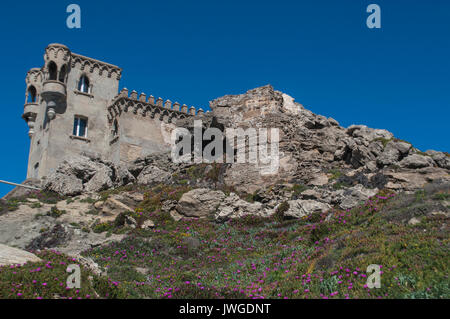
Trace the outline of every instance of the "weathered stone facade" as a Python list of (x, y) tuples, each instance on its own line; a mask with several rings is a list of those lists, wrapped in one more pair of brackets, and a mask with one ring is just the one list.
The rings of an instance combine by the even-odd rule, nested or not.
[[(27, 178), (41, 178), (54, 172), (64, 158), (81, 154), (107, 158), (117, 164), (134, 160), (139, 157), (166, 150), (170, 141), (170, 134), (176, 120), (195, 115), (197, 109), (151, 96), (147, 98), (145, 94), (133, 91), (129, 94), (127, 89), (119, 90), (119, 81), (123, 70), (116, 66), (71, 52), (66, 46), (59, 44), (50, 44), (45, 51), (43, 68), (32, 68), (27, 74), (26, 81), (27, 86), (23, 117), (29, 127), (29, 135), (31, 139), (28, 165)], [(203, 112), (200, 108), (197, 113)]]

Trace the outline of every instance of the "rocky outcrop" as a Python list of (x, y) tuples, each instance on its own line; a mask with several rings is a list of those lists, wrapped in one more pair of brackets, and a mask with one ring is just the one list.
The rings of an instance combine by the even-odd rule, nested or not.
[[(185, 194), (178, 203), (163, 203), (163, 211), (170, 206), (167, 210), (174, 218), (191, 217), (203, 218), (212, 216), (217, 219), (222, 220), (248, 214), (265, 216), (283, 201), (312, 200), (318, 203), (302, 202), (292, 203), (296, 210), (289, 213), (293, 216), (300, 216), (326, 207), (335, 205), (342, 209), (349, 209), (372, 196), (385, 187), (396, 191), (413, 191), (422, 187), (427, 183), (439, 180), (449, 181), (450, 158), (447, 153), (433, 151), (421, 152), (409, 143), (398, 139), (390, 131), (370, 128), (364, 125), (352, 125), (347, 128), (341, 127), (337, 121), (311, 112), (288, 95), (278, 91), (268, 85), (237, 95), (228, 95), (211, 101), (210, 106), (212, 111), (197, 118), (191, 117), (177, 121), (176, 125), (194, 131), (194, 120), (202, 119), (203, 129), (214, 128), (223, 131), (227, 128), (277, 128), (279, 132), (279, 141), (277, 169), (271, 173), (267, 171), (268, 166), (259, 161), (255, 163), (235, 163), (222, 164), (212, 180), (209, 176), (213, 167), (206, 168), (187, 182), (193, 190)], [(178, 184), (177, 176), (186, 175), (190, 168), (195, 165), (191, 163), (173, 163), (169, 153), (158, 153), (139, 158), (126, 166), (114, 164), (102, 159), (83, 156), (68, 158), (45, 182), (46, 189), (71, 196), (87, 192), (92, 193), (133, 183), (137, 183), (149, 187), (159, 184)], [(303, 194), (294, 194), (286, 190), (274, 191), (279, 185), (303, 185), (310, 191)], [(257, 194), (260, 198), (254, 204), (239, 199), (237, 194)], [(233, 190), (227, 197), (222, 191), (212, 189)], [(235, 145), (237, 150), (244, 145)], [(248, 147), (244, 155), (248, 157)], [(271, 140), (268, 144), (270, 150)]]
[(19, 249), (0, 244), (0, 266), (11, 265), (21, 265), (25, 263), (32, 262), (39, 262), (42, 260), (35, 255), (29, 252)]
[[(262, 174), (264, 166), (246, 163), (234, 163), (227, 166), (224, 176), (224, 181), (227, 186), (241, 192), (252, 193), (280, 183), (300, 182), (310, 186), (320, 186), (330, 189), (332, 182), (326, 172), (333, 170), (338, 170), (351, 173), (352, 170), (363, 170), (365, 174), (383, 174), (383, 170), (395, 167), (402, 169), (429, 167), (447, 168), (450, 160), (447, 154), (431, 151), (427, 159), (409, 143), (395, 138), (391, 132), (383, 129), (373, 129), (363, 125), (353, 125), (344, 129), (334, 119), (315, 114), (305, 108), (288, 95), (275, 90), (270, 86), (264, 86), (239, 95), (228, 95), (210, 102), (212, 112), (202, 117), (204, 129), (211, 127), (223, 130), (227, 128), (278, 128), (280, 133), (279, 152), (279, 170), (273, 174)], [(193, 119), (177, 122), (177, 125), (193, 130)], [(394, 180), (386, 180), (382, 186), (386, 184)]]
[(381, 154), (377, 159), (377, 164), (382, 167), (391, 165), (396, 163), (403, 158), (408, 155), (411, 149), (412, 149), (412, 145), (408, 143), (399, 141), (390, 141), (386, 146)]
[(111, 162), (105, 161), (99, 158), (91, 157), (81, 155), (79, 156), (71, 156), (64, 160), (58, 168), (56, 172), (50, 175), (44, 182), (44, 188), (48, 190), (56, 192), (62, 195), (71, 196), (78, 195), (85, 192), (90, 193), (97, 192), (111, 188), (126, 185), (135, 182), (135, 178), (127, 169), (120, 165), (116, 165)]

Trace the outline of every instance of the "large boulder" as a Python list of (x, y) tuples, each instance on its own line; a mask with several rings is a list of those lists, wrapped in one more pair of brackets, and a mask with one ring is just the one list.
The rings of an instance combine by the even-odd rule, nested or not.
[(337, 202), (339, 202), (339, 206), (343, 209), (350, 209), (356, 206), (365, 201), (371, 197), (376, 195), (378, 193), (378, 189), (370, 189), (364, 188), (364, 186), (360, 184), (354, 186), (344, 190), (340, 190), (336, 192), (337, 198)]
[(444, 168), (450, 170), (450, 155), (446, 154), (442, 152), (432, 151), (434, 150), (430, 150), (425, 153), (429, 154), (439, 167)]
[(368, 141), (371, 141), (377, 139), (384, 139), (388, 140), (393, 138), (393, 134), (390, 132), (386, 130), (382, 129), (376, 129), (370, 128), (365, 125), (351, 125), (351, 126), (347, 128), (347, 134), (356, 138), (360, 137)]
[(434, 166), (434, 162), (432, 158), (429, 156), (417, 154), (413, 154), (406, 157), (401, 161), (400, 162), (400, 166), (403, 167), (416, 169), (425, 167)]
[(218, 208), (215, 214), (215, 219), (218, 221), (224, 221), (229, 219), (242, 217), (248, 215), (258, 216), (262, 217), (266, 217), (269, 215), (268, 211), (264, 210), (261, 203), (257, 202), (252, 203), (242, 200), (238, 195), (234, 193), (230, 193), (222, 202)]
[(401, 155), (400, 151), (397, 149), (393, 143), (388, 143), (382, 154), (377, 158), (377, 164), (381, 166), (385, 166), (397, 163)]
[(109, 167), (105, 166), (101, 166), (97, 171), (90, 180), (86, 183), (85, 182), (84, 188), (86, 192), (97, 192), (101, 191), (106, 190), (113, 187), (115, 185), (114, 184), (111, 178), (112, 176), (112, 171)]
[(377, 157), (382, 151), (382, 143), (378, 141), (374, 141), (370, 143), (368, 141), (361, 138), (348, 138), (344, 141), (345, 143), (345, 147), (338, 149), (334, 154), (334, 159), (339, 161), (340, 160), (344, 161), (349, 164), (356, 168), (363, 166), (372, 161), (375, 161)]
[(109, 161), (103, 160), (100, 158), (79, 155), (77, 156), (69, 156), (59, 165), (55, 173), (50, 174), (45, 180), (44, 187), (48, 190), (54, 191), (62, 195), (73, 196), (85, 192), (89, 193), (98, 192), (115, 187), (123, 186), (136, 181), (136, 179), (127, 169), (124, 165), (117, 165)]
[(63, 161), (58, 167), (57, 172), (66, 175), (73, 175), (80, 179), (83, 183), (89, 181), (97, 172), (103, 165), (99, 163), (94, 161), (90, 158), (86, 156), (80, 155), (75, 156), (70, 156), (66, 157)]
[(134, 209), (127, 205), (121, 202), (118, 198), (114, 197), (109, 197), (108, 199), (103, 202), (98, 202), (98, 204), (96, 204), (96, 208), (101, 210), (102, 213), (101, 222), (110, 221), (115, 219), (119, 214), (123, 213), (127, 214), (135, 212), (134, 211)]
[(413, 169), (405, 169), (401, 171), (386, 171), (385, 175), (392, 181), (385, 186), (388, 188), (394, 189), (411, 191), (423, 188), (426, 184), (439, 181), (450, 181), (450, 176), (448, 171), (442, 168), (434, 167), (423, 167), (425, 168)]
[(89, 181), (85, 184), (84, 185), (84, 190), (87, 192), (99, 192), (105, 190), (114, 186), (114, 184), (112, 180), (111, 181), (112, 171), (109, 167), (105, 166), (102, 166)]
[(152, 165), (145, 167), (141, 172), (137, 178), (137, 183), (139, 184), (146, 185), (150, 185), (156, 183), (160, 183), (168, 181), (170, 179), (171, 175), (170, 173), (161, 169), (156, 166)]
[(214, 214), (222, 202), (225, 198), (225, 194), (220, 191), (215, 191), (205, 188), (198, 188), (183, 194), (176, 207), (176, 211), (181, 215), (186, 217), (205, 218)]
[(305, 216), (308, 216), (314, 213), (320, 213), (330, 210), (331, 206), (325, 203), (320, 202), (312, 200), (288, 200), (289, 208), (288, 210), (284, 212), (284, 217), (295, 218), (301, 218)]
[(0, 244), (0, 266), (11, 265), (15, 265), (19, 264), (21, 265), (28, 262), (38, 262), (43, 261), (39, 257), (29, 252), (19, 249)]
[(77, 178), (74, 174), (65, 174), (58, 172), (50, 175), (47, 179), (44, 184), (44, 189), (55, 192), (64, 196), (73, 196), (81, 194), (83, 190), (83, 185), (82, 180)]

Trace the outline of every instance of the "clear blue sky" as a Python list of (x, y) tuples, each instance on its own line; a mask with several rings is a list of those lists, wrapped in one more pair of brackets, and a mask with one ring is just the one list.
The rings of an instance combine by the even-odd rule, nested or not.
[[(0, 179), (18, 182), (25, 180), (29, 145), (26, 123), (20, 117), (23, 109), (26, 73), (31, 67), (42, 67), (44, 50), (48, 43), (64, 43), (74, 52), (103, 60), (124, 68), (121, 86), (199, 107), (206, 107), (209, 101), (222, 95), (242, 93), (249, 89), (270, 83), (278, 90), (285, 92), (314, 112), (337, 119), (341, 125), (362, 124), (391, 131), (399, 138), (409, 141), (422, 150), (432, 149), (450, 151), (449, 131), (450, 97), (450, 0), (371, 0), (251, 1), (247, 0), (207, 1), (108, 1), (92, 0), (22, 1), (4, 3), (0, 14), (1, 50), (1, 137)], [(380, 4), (382, 14), (382, 29), (375, 30), (366, 28), (366, 7), (372, 3)], [(71, 3), (80, 4), (82, 12), (82, 29), (66, 28), (66, 6)], [(0, 184), (0, 196), (12, 188)]]

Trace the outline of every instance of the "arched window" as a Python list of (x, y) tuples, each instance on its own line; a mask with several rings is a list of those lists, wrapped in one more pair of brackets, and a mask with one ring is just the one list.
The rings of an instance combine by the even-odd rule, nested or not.
[(60, 71), (59, 77), (59, 81), (65, 83), (66, 71), (66, 65), (63, 65)]
[(78, 90), (81, 92), (86, 93), (90, 93), (90, 85), (88, 77), (86, 75), (82, 75), (80, 79), (78, 85)]
[(36, 103), (36, 99), (37, 95), (36, 88), (34, 86), (30, 86), (28, 89), (27, 98), (27, 103)]
[(48, 65), (49, 80), (57, 80), (57, 68), (56, 64), (52, 61), (50, 61)]

